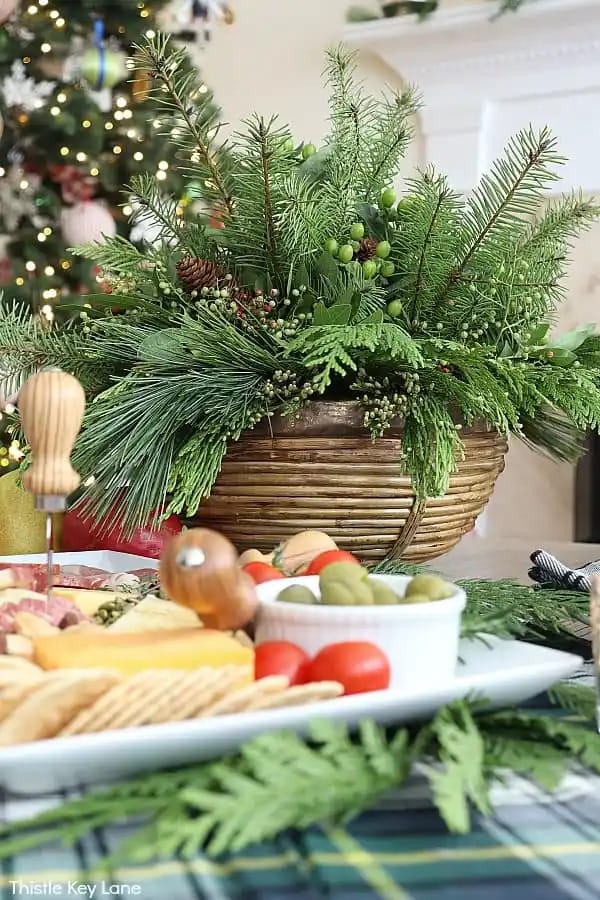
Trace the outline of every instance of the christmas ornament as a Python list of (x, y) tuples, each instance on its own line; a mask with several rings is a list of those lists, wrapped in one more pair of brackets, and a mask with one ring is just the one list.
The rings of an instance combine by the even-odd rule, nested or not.
[(81, 201), (90, 200), (96, 193), (98, 186), (97, 180), (90, 175), (82, 173), (75, 165), (51, 165), (48, 170), (51, 179), (56, 183), (60, 185), (62, 198), (67, 203), (72, 204)]
[(0, 178), (0, 221), (2, 225), (1, 231), (14, 232), (22, 219), (31, 219), (35, 227), (42, 227), (46, 220), (38, 214), (40, 213), (35, 198), (41, 182), (40, 176), (34, 173), (26, 173), (20, 163), (9, 167), (4, 177)]
[(175, 21), (183, 29), (188, 29), (197, 34), (201, 28), (204, 39), (209, 42), (213, 27), (216, 22), (222, 22), (229, 25), (235, 21), (235, 16), (231, 6), (222, 0), (176, 0), (172, 12)]
[(25, 66), (21, 60), (16, 60), (11, 67), (10, 74), (3, 79), (0, 86), (0, 91), (7, 107), (18, 107), (26, 113), (43, 107), (49, 96), (55, 89), (56, 83), (52, 81), (39, 81), (27, 75)]
[(133, 80), (132, 95), (135, 102), (139, 103), (144, 101), (147, 97), (152, 87), (152, 80), (150, 72), (147, 70), (141, 70), (139, 69), (135, 71)]
[(0, 286), (7, 286), (12, 279), (13, 272), (11, 260), (8, 256), (0, 257)]
[(71, 247), (97, 241), (102, 241), (104, 237), (113, 236), (116, 232), (116, 223), (107, 208), (98, 201), (82, 201), (69, 208), (65, 208), (61, 214), (61, 226), (64, 239)]
[(20, 486), (20, 472), (16, 470), (3, 475), (0, 479), (0, 508), (4, 511), (0, 518), (0, 554), (5, 555), (40, 553), (46, 551), (45, 524), (45, 514), (35, 510), (33, 496)]
[(177, 265), (177, 274), (179, 279), (186, 291), (190, 292), (214, 285), (219, 279), (223, 277), (223, 273), (219, 266), (214, 262), (210, 260), (188, 256), (181, 259)]
[(98, 91), (107, 87), (110, 88), (127, 78), (127, 72), (124, 55), (111, 50), (94, 47), (86, 49), (81, 64), (81, 70), (83, 76), (90, 86)]
[[(140, 206), (139, 202), (132, 197), (128, 204), (133, 210), (131, 217), (132, 226), (129, 237), (133, 243), (144, 243), (150, 246), (160, 245), (171, 246), (177, 242), (176, 236), (170, 233), (165, 235), (163, 224), (155, 219), (144, 209)], [(164, 197), (160, 199), (166, 209), (170, 203), (177, 205), (170, 198)]]
[(83, 77), (94, 90), (99, 91), (106, 88), (111, 88), (127, 77), (126, 58), (122, 53), (106, 47), (104, 41), (104, 22), (100, 19), (96, 19), (94, 26), (94, 36), (95, 46), (89, 48), (84, 52), (81, 62), (81, 73)]
[(18, 0), (0, 0), (0, 24), (4, 23), (11, 16), (15, 10), (17, 5)]

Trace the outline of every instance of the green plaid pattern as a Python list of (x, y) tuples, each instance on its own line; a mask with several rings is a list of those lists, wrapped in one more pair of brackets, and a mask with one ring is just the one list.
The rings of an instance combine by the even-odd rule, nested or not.
[[(315, 900), (322, 897), (337, 900), (506, 900), (592, 900), (600, 897), (600, 777), (576, 771), (569, 776), (554, 797), (522, 778), (512, 777), (495, 791), (496, 815), (490, 819), (476, 818), (472, 833), (466, 836), (449, 835), (431, 804), (424, 782), (417, 777), (343, 828), (319, 829), (287, 833), (278, 839), (217, 860), (199, 857), (189, 862), (171, 858), (144, 866), (119, 870), (115, 884), (87, 882), (81, 872), (95, 864), (102, 852), (113, 850), (128, 833), (128, 826), (99, 830), (91, 837), (69, 849), (58, 845), (30, 852), (4, 863), (0, 882), (3, 900), (32, 895), (94, 897), (137, 896), (147, 900)], [(20, 819), (57, 802), (60, 798), (5, 798), (0, 803), (0, 819)]]

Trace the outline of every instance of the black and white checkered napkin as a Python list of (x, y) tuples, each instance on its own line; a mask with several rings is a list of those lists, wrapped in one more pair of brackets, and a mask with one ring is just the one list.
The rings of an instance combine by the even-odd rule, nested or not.
[(600, 573), (600, 560), (592, 561), (577, 569), (570, 568), (562, 563), (551, 554), (539, 548), (531, 554), (530, 558), (533, 564), (528, 573), (530, 578), (539, 585), (548, 588), (557, 588), (576, 591), (584, 593), (589, 593), (591, 586), (591, 578), (595, 575)]

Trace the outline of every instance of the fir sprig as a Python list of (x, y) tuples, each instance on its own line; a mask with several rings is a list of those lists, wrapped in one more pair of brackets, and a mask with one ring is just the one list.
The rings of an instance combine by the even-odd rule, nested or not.
[(578, 760), (593, 771), (600, 771), (600, 736), (586, 725), (523, 710), (487, 714), (463, 700), (441, 709), (430, 723), (420, 728), (403, 728), (391, 734), (369, 721), (361, 723), (357, 736), (351, 736), (345, 726), (323, 720), (313, 723), (309, 741), (288, 732), (266, 734), (248, 741), (235, 756), (173, 771), (153, 773), (67, 803), (27, 820), (0, 827), (0, 859), (59, 839), (71, 844), (102, 825), (115, 825), (131, 818), (137, 823), (133, 835), (109, 858), (102, 860), (102, 868), (111, 870), (125, 863), (137, 863), (179, 853), (190, 857), (202, 852), (213, 855), (239, 851), (250, 844), (274, 838), (288, 827), (301, 828), (347, 818), (370, 806), (382, 793), (405, 782), (415, 762), (431, 783), (433, 800), (450, 831), (461, 833), (469, 831), (471, 802), (485, 815), (491, 811), (489, 790), (494, 781), (505, 776), (508, 766), (546, 787), (556, 787), (567, 767)]

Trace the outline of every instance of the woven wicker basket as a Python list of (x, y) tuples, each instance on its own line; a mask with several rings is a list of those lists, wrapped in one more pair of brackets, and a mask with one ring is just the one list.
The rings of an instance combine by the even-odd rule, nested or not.
[(303, 529), (325, 530), (341, 548), (353, 551), (365, 563), (391, 558), (420, 562), (434, 558), (450, 550), (471, 527), (491, 496), (497, 477), (503, 469), (507, 443), (503, 437), (482, 427), (462, 430), (465, 452), (444, 496), (416, 502), (409, 478), (400, 474), (402, 422), (374, 443), (364, 431), (362, 410), (352, 402), (317, 402), (309, 403), (295, 424), (275, 417), (231, 446), (210, 497), (201, 507), (194, 522), (224, 532), (240, 551), (253, 547), (270, 552), (280, 541)]

